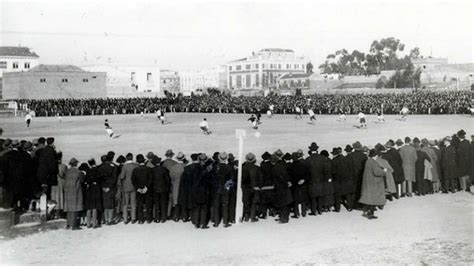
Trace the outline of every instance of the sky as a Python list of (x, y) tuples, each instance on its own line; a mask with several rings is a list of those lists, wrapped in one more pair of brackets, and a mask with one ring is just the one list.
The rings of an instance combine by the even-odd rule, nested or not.
[(253, 52), (265, 48), (284, 48), (293, 49), (297, 55), (304, 56), (315, 65), (323, 63), (327, 55), (342, 48), (367, 52), (372, 41), (387, 37), (396, 37), (406, 45), (406, 52), (415, 47), (420, 47), (422, 55), (448, 58), (450, 63), (461, 63), (474, 62), (473, 44), (474, 36), (473, 1), (423, 1), (419, 0), (385, 1), (350, 1), (346, 0), (332, 1), (198, 1), (95, 1), (89, 2), (67, 1), (10, 1), (0, 0), (0, 46), (28, 46), (40, 55), (40, 64), (61, 64), (92, 65), (109, 60), (118, 64), (141, 65), (157, 64), (161, 69), (189, 70), (210, 67), (248, 56)]

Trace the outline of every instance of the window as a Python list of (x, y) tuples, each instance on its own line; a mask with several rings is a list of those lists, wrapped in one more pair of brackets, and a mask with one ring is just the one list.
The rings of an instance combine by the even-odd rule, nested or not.
[(68, 81), (68, 79), (67, 78), (63, 78), (62, 81), (63, 83), (67, 83)]
[(301, 66), (301, 69), (305, 70), (303, 69), (305, 69), (305, 65), (303, 63)]
[(229, 66), (229, 71), (232, 71), (232, 66)]
[(241, 65), (237, 65), (236, 68), (237, 71), (241, 70)]
[(273, 69), (273, 64), (270, 64), (270, 69)]
[(24, 68), (27, 69), (31, 68), (30, 67), (30, 63), (29, 62), (25, 62), (24, 64)]
[(45, 78), (41, 78), (40, 81), (40, 83), (46, 83), (46, 79)]
[(18, 69), (19, 65), (19, 63), (17, 62), (13, 62), (13, 69)]
[(232, 88), (233, 86), (232, 80), (233, 80), (232, 76), (230, 76), (229, 79), (229, 88)]
[(281, 69), (281, 64), (278, 64), (278, 69)]
[(152, 81), (152, 73), (147, 73), (147, 81)]
[(248, 64), (245, 66), (246, 70), (250, 70), (251, 69), (251, 65), (249, 64)]
[(236, 78), (236, 86), (237, 88), (241, 88), (242, 86), (242, 79), (241, 75), (237, 75)]
[(246, 85), (247, 89), (249, 87), (251, 87), (251, 75), (246, 75)]
[(98, 77), (96, 76), (91, 77), (94, 79), (95, 79)]
[(256, 87), (259, 87), (260, 83), (259, 85), (259, 74), (255, 74), (255, 83)]
[(5, 61), (0, 61), (0, 69), (6, 69), (7, 67), (7, 62)]
[(89, 82), (88, 81), (88, 79), (84, 78), (82, 81), (85, 83)]
[(266, 64), (262, 64), (262, 68), (265, 69), (266, 68)]
[(289, 69), (291, 69), (291, 64), (286, 64), (286, 68)]
[(135, 72), (131, 72), (131, 81), (134, 82), (135, 82), (135, 74), (136, 76)]
[(259, 69), (259, 64), (255, 64), (255, 69)]
[(297, 69), (299, 69), (299, 65), (298, 64), (294, 64), (294, 68)]

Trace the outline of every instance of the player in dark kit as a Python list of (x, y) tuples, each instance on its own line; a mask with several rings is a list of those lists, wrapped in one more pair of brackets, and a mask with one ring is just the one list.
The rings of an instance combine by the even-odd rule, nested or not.
[(109, 124), (108, 119), (105, 119), (105, 123), (104, 124), (106, 131), (108, 134), (110, 138), (112, 138), (114, 133), (114, 131), (113, 131), (111, 126)]
[(258, 125), (257, 118), (252, 114), (250, 118), (247, 120), (250, 121), (252, 123), (253, 129), (258, 129)]

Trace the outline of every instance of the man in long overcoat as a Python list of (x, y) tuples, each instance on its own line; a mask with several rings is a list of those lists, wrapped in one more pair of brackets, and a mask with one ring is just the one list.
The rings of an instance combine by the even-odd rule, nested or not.
[(342, 150), (338, 148), (333, 148), (332, 154), (334, 156), (331, 162), (332, 180), (335, 190), (335, 211), (339, 213), (341, 202), (344, 202), (347, 210), (351, 212), (354, 207), (355, 195), (355, 188), (353, 180), (353, 174), (352, 165), (349, 159), (342, 155)]
[(190, 186), (189, 195), (189, 207), (191, 207), (191, 213), (192, 221), (195, 227), (196, 228), (207, 229), (209, 228), (208, 223), (208, 215), (209, 201), (212, 178), (213, 178), (212, 161), (208, 158), (206, 154), (203, 153), (199, 155), (199, 163), (194, 170), (191, 177), (189, 179), (189, 188)]
[(260, 188), (259, 194), (260, 198), (260, 203), (259, 210), (260, 214), (259, 218), (266, 219), (268, 211), (270, 214), (270, 216), (274, 216), (275, 211), (274, 210), (274, 200), (275, 196), (274, 189), (274, 185), (273, 181), (271, 177), (271, 173), (273, 166), (270, 161), (271, 157), (271, 153), (266, 152), (261, 156), (263, 160), (261, 163), (260, 167), (262, 174), (262, 182)]
[(273, 154), (271, 158), (271, 162), (273, 165), (271, 173), (272, 178), (274, 183), (275, 197), (274, 203), (275, 207), (279, 209), (279, 223), (288, 223), (289, 219), (290, 205), (293, 201), (293, 200), (290, 188), (291, 186), (291, 179), (286, 169), (285, 164), (282, 159), (283, 154), (277, 151)]
[(130, 215), (132, 224), (136, 223), (136, 189), (132, 183), (132, 173), (134, 169), (138, 167), (137, 163), (133, 161), (133, 154), (129, 152), (126, 156), (126, 160), (121, 169), (118, 179), (121, 185), (123, 192), (123, 196), (122, 205), (123, 209), (122, 212), (124, 224), (128, 224), (130, 222), (129, 217), (129, 213), (128, 209), (130, 208)]
[(402, 164), (402, 159), (399, 152), (395, 147), (395, 145), (394, 141), (390, 139), (385, 145), (387, 149), (387, 151), (381, 155), (381, 157), (388, 161), (393, 170), (393, 176), (396, 186), (397, 192), (394, 197), (398, 198), (401, 193), (401, 184), (405, 181), (404, 172)]
[(102, 206), (104, 210), (105, 224), (110, 226), (112, 223), (114, 211), (114, 201), (115, 189), (117, 180), (117, 176), (115, 164), (109, 162), (106, 155), (102, 155), (101, 158), (101, 165), (99, 165), (97, 170), (101, 181), (102, 189)]
[(172, 210), (172, 216), (173, 220), (177, 222), (179, 219), (184, 217), (183, 211), (184, 210), (178, 200), (179, 198), (180, 185), (182, 180), (183, 175), (185, 166), (184, 161), (186, 156), (182, 152), (178, 152), (177, 158), (177, 163), (170, 167), (169, 171), (171, 183), (171, 193), (170, 198)]
[(56, 186), (57, 184), (58, 164), (56, 158), (56, 152), (54, 144), (54, 138), (50, 137), (46, 141), (47, 145), (37, 154), (38, 156), (37, 161), (38, 159), (37, 177), (43, 189), (43, 192), (47, 193), (47, 198), (50, 199), (51, 197), (51, 186)]
[(136, 155), (136, 160), (139, 165), (133, 170), (132, 175), (132, 183), (137, 191), (137, 218), (140, 224), (143, 224), (146, 220), (147, 224), (152, 222), (153, 214), (153, 177), (152, 168), (145, 166), (145, 157), (141, 154)]
[(289, 173), (291, 177), (292, 187), (293, 204), (294, 212), (294, 218), (297, 218), (301, 215), (305, 217), (307, 212), (308, 204), (310, 200), (308, 188), (308, 184), (310, 179), (310, 174), (308, 166), (303, 158), (303, 150), (299, 150), (293, 154), (293, 163), (289, 169)]
[(314, 142), (308, 147), (310, 156), (306, 159), (306, 163), (308, 167), (310, 174), (310, 179), (308, 185), (309, 194), (311, 201), (311, 215), (322, 214), (322, 198), (324, 195), (323, 186), (323, 182), (331, 178), (331, 168), (330, 161), (318, 153), (319, 146)]
[(158, 156), (154, 155), (151, 161), (154, 166), (152, 169), (153, 178), (152, 182), (153, 186), (153, 197), (155, 216), (154, 223), (165, 223), (167, 219), (168, 211), (169, 192), (170, 190), (171, 182), (168, 169), (161, 165), (160, 164), (161, 160)]
[(371, 149), (369, 152), (369, 158), (366, 162), (364, 169), (363, 180), (361, 190), (361, 197), (359, 200), (359, 202), (365, 205), (364, 210), (363, 216), (369, 219), (374, 219), (378, 218), (374, 215), (375, 207), (377, 206), (381, 206), (385, 205), (386, 201), (385, 192), (384, 177), (386, 173), (387, 169), (382, 167), (377, 163), (378, 155), (375, 149)]
[[(352, 144), (353, 152), (349, 152), (346, 157), (349, 161), (352, 167), (352, 175), (355, 192), (355, 200), (359, 199), (360, 197), (362, 183), (363, 175), (365, 164), (367, 160), (367, 155), (362, 151), (363, 147), (359, 141), (357, 141)], [(359, 207), (357, 201), (353, 207)]]
[(448, 191), (455, 193), (455, 184), (454, 182), (457, 174), (456, 153), (456, 149), (451, 143), (451, 137), (447, 137), (443, 140), (445, 147), (442, 151), (441, 160), (441, 165), (443, 176), (442, 180), (443, 182), (443, 193), (448, 193)]
[(460, 141), (456, 149), (456, 161), (458, 166), (458, 170), (460, 175), (459, 178), (460, 188), (465, 191), (470, 191), (470, 177), (469, 179), (470, 171), (470, 146), (469, 141), (465, 139), (466, 132), (462, 129), (457, 132), (457, 135)]
[(415, 166), (417, 159), (417, 154), (415, 148), (411, 144), (411, 140), (408, 136), (405, 139), (405, 144), (400, 148), (399, 152), (402, 159), (402, 164), (404, 172), (405, 181), (402, 185), (402, 197), (406, 195), (407, 196), (411, 197), (413, 192), (412, 187), (413, 181), (414, 183), (416, 179), (415, 172)]
[(228, 227), (232, 224), (229, 223), (229, 202), (231, 183), (234, 182), (234, 172), (233, 167), (227, 164), (228, 157), (225, 152), (220, 152), (217, 157), (218, 157), (218, 163), (214, 165), (215, 183), (215, 193), (212, 204), (213, 222), (214, 227), (218, 226), (222, 216), (224, 227)]
[(246, 154), (246, 162), (243, 163), (242, 168), (242, 179), (241, 183), (243, 206), (243, 217), (244, 221), (248, 221), (255, 222), (259, 220), (256, 217), (257, 206), (258, 200), (258, 193), (262, 180), (262, 176), (259, 166), (255, 165), (256, 159), (255, 155), (252, 153)]

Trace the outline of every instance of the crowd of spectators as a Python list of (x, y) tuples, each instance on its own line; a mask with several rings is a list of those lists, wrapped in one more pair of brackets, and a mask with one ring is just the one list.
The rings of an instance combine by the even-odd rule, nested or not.
[(269, 216), (278, 216), (278, 223), (288, 223), (291, 218), (299, 218), (308, 215), (320, 215), (332, 211), (339, 212), (342, 206), (348, 210), (363, 210), (363, 216), (369, 219), (376, 219), (374, 212), (390, 201), (403, 197), (422, 196), (437, 193), (453, 193), (457, 191), (469, 191), (474, 174), (474, 134), (470, 143), (466, 138), (466, 132), (459, 130), (456, 134), (435, 140), (405, 137), (404, 141), (390, 139), (384, 144), (377, 143), (372, 150), (358, 142), (341, 147), (334, 147), (330, 153), (325, 150), (320, 151), (316, 142), (309, 144), (307, 154), (302, 150), (284, 152), (279, 149), (261, 155), (262, 161), (257, 165), (257, 155), (248, 152), (242, 165), (242, 185), (238, 188), (237, 171), (239, 163), (232, 155), (222, 151), (216, 152), (211, 156), (196, 152), (188, 157), (181, 152), (165, 151), (163, 160), (154, 152), (134, 155), (130, 153), (116, 157), (112, 150), (103, 155), (98, 163), (92, 158), (86, 162), (80, 162), (73, 157), (66, 166), (62, 161), (61, 153), (57, 151), (53, 137), (32, 140), (0, 139), (0, 207), (11, 208), (18, 214), (32, 209), (30, 202), (44, 193), (55, 208), (53, 212), (56, 217), (67, 216), (69, 229), (80, 229), (80, 224), (92, 228), (119, 223), (163, 223), (170, 220), (187, 222), (191, 221), (195, 228), (207, 229), (210, 221), (215, 228), (221, 224), (227, 227), (236, 221), (237, 188), (242, 189), (243, 221), (256, 222)]
[(384, 114), (398, 114), (405, 105), (414, 114), (468, 114), (472, 105), (473, 92), (467, 91), (458, 92), (421, 92), (397, 94), (393, 93), (387, 94), (330, 94), (295, 96), (279, 96), (275, 95), (246, 97), (233, 97), (227, 94), (216, 94), (184, 97), (180, 95), (175, 97), (155, 98), (115, 98), (93, 99), (60, 99), (38, 100), (20, 100), (19, 103), (31, 110), (35, 111), (36, 116), (54, 116), (59, 115), (64, 116), (118, 114), (151, 113), (155, 112), (159, 109), (166, 112), (193, 112), (222, 113), (252, 113), (256, 110), (266, 111), (270, 105), (274, 105), (274, 113), (281, 114), (294, 114), (296, 105), (306, 111), (311, 108), (316, 114), (336, 114), (342, 112), (349, 114), (356, 114), (361, 111), (367, 114), (373, 114), (382, 108)]

